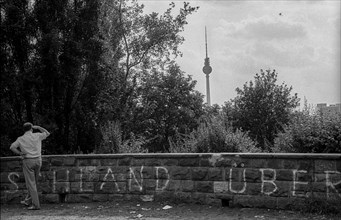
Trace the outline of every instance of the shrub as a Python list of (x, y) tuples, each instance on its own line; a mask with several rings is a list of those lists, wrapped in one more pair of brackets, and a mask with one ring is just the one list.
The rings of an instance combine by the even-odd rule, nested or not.
[(147, 143), (147, 142), (144, 137), (136, 137), (134, 133), (130, 133), (130, 138), (124, 141), (123, 142), (123, 143), (119, 145), (119, 148), (118, 153), (148, 153), (148, 150), (143, 148), (143, 145)]
[(284, 128), (284, 132), (279, 133), (276, 139), (275, 138), (274, 152), (289, 152), (312, 153), (341, 153), (341, 113), (325, 114), (319, 113), (315, 113), (311, 114), (303, 111), (304, 112), (297, 112), (293, 117), (290, 124)]
[(102, 141), (100, 145), (100, 146), (96, 151), (96, 153), (144, 153), (149, 152), (141, 147), (148, 142), (142, 137), (137, 137), (133, 134), (135, 133), (130, 133), (130, 135), (129, 139), (123, 140), (122, 139), (122, 135), (120, 127), (120, 123), (118, 122), (109, 121), (108, 123), (102, 126), (101, 125)]
[(256, 148), (256, 144), (252, 141), (248, 134), (240, 130), (233, 131), (232, 127), (230, 126), (222, 120), (222, 116), (216, 116), (214, 117), (208, 118), (202, 121), (198, 128), (189, 135), (177, 134), (172, 138), (169, 139), (170, 145), (170, 152), (182, 153), (185, 152), (196, 152), (200, 153), (215, 152), (260, 152), (260, 150)]

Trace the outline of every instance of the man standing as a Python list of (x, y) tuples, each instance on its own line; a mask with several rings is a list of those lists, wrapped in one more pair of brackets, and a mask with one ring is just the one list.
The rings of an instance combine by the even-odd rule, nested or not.
[[(32, 199), (32, 205), (27, 209), (32, 210), (36, 210), (40, 209), (40, 205), (37, 188), (37, 182), (40, 170), (42, 164), (41, 151), (41, 145), (42, 140), (46, 139), (50, 134), (46, 129), (39, 126), (34, 125), (28, 122), (23, 125), (23, 127), (25, 134), (17, 138), (17, 140), (11, 144), (10, 149), (15, 153), (21, 156), (23, 160), (23, 171), (25, 178), (26, 185), (29, 195), (25, 200)], [(33, 129), (36, 129), (40, 131), (40, 133), (33, 133)], [(18, 147), (20, 150), (19, 152)], [(23, 202), (26, 203), (26, 201)]]

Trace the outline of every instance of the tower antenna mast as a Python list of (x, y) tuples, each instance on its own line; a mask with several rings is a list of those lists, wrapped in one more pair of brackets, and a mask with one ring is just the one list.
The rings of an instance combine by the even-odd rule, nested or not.
[(209, 57), (208, 57), (207, 40), (207, 34), (206, 25), (205, 28), (205, 40), (206, 58), (204, 60), (204, 64), (203, 71), (206, 76), (206, 93), (207, 103), (210, 107), (211, 104), (210, 97), (210, 90), (209, 79), (209, 75), (212, 71), (212, 67), (210, 65)]

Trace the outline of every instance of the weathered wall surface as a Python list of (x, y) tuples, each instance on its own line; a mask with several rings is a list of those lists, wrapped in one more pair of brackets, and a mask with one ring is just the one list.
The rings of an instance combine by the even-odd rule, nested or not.
[[(145, 198), (164, 199), (174, 199), (186, 202), (223, 205), (238, 205), (250, 207), (261, 207), (286, 209), (293, 205), (301, 203), (306, 199), (320, 199), (330, 202), (341, 203), (341, 154), (234, 154), (135, 154), (113, 155), (73, 155), (43, 156), (43, 164), (38, 187), (42, 202), (80, 202), (103, 201), (122, 199), (141, 199)], [(17, 157), (1, 158), (1, 203), (19, 202), (23, 198), (25, 191), (25, 182), (21, 167), (22, 161)]]

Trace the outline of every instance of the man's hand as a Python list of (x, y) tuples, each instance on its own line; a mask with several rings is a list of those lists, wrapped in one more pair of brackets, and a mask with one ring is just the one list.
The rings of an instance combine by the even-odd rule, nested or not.
[(25, 153), (20, 152), (20, 155), (22, 159), (25, 159), (26, 155)]

